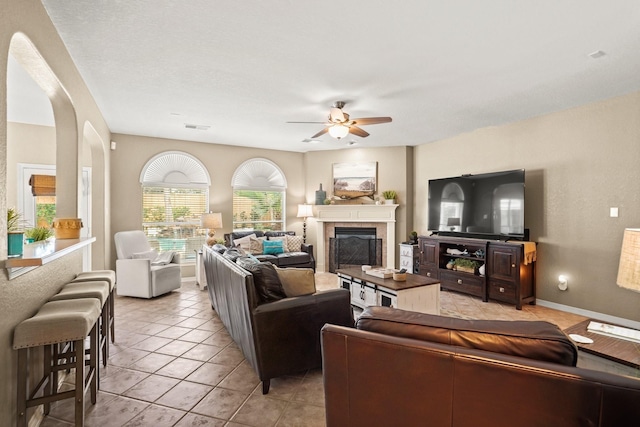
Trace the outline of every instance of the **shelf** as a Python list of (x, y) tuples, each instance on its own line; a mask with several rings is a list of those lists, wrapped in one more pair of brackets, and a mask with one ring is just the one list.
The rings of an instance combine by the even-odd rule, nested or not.
[(94, 236), (76, 239), (53, 239), (24, 245), (23, 255), (19, 257), (9, 258), (4, 261), (4, 266), (8, 273), (9, 281), (38, 267), (60, 258), (70, 253), (88, 246), (97, 240)]

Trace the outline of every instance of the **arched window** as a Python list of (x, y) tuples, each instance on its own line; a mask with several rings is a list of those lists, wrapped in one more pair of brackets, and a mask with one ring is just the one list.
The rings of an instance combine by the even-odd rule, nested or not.
[(287, 185), (285, 176), (278, 166), (266, 159), (260, 158), (254, 158), (246, 161), (237, 168), (232, 178), (233, 198), (233, 230), (271, 230), (276, 231), (285, 230), (285, 197)]
[(447, 183), (442, 190), (441, 209), (441, 213), (439, 226), (438, 230), (462, 231), (461, 224), (463, 214), (464, 202), (464, 193), (461, 187), (456, 183)]
[(142, 226), (152, 246), (160, 252), (173, 251), (180, 253), (182, 261), (195, 259), (195, 249), (200, 248), (205, 241), (207, 230), (200, 228), (200, 219), (202, 214), (208, 211), (210, 178), (205, 166), (196, 158), (184, 152), (172, 151), (160, 153), (149, 160), (142, 170), (140, 177), (143, 193), (142, 201), (143, 213)]

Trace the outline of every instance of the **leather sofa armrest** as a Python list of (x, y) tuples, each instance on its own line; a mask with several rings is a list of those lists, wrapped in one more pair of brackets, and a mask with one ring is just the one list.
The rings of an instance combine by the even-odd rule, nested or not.
[(309, 254), (312, 260), (314, 257), (314, 248), (312, 244), (308, 244), (304, 243), (301, 246), (301, 251), (304, 252), (309, 253)]
[(568, 366), (576, 366), (578, 353), (575, 344), (555, 325), (549, 322), (540, 321), (469, 320), (419, 313), (386, 307), (369, 307), (364, 310), (357, 323), (359, 329), (396, 336), (483, 350), (561, 364)]

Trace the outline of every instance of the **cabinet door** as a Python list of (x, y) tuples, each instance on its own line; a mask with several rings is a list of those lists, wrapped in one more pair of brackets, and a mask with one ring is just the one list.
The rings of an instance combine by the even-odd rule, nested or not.
[(518, 278), (519, 259), (518, 258), (520, 247), (509, 247), (490, 244), (488, 251), (488, 276), (493, 279), (497, 279), (511, 281), (516, 281)]
[(425, 239), (420, 239), (420, 266), (430, 266), (437, 265), (438, 257), (438, 245), (437, 241)]

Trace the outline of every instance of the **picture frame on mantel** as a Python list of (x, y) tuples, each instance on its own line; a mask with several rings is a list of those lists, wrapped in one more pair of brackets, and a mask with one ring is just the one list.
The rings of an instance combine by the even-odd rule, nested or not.
[(333, 189), (333, 195), (342, 198), (350, 199), (361, 197), (369, 197), (373, 199), (377, 185), (377, 161), (370, 162), (351, 162), (335, 163), (332, 165)]

